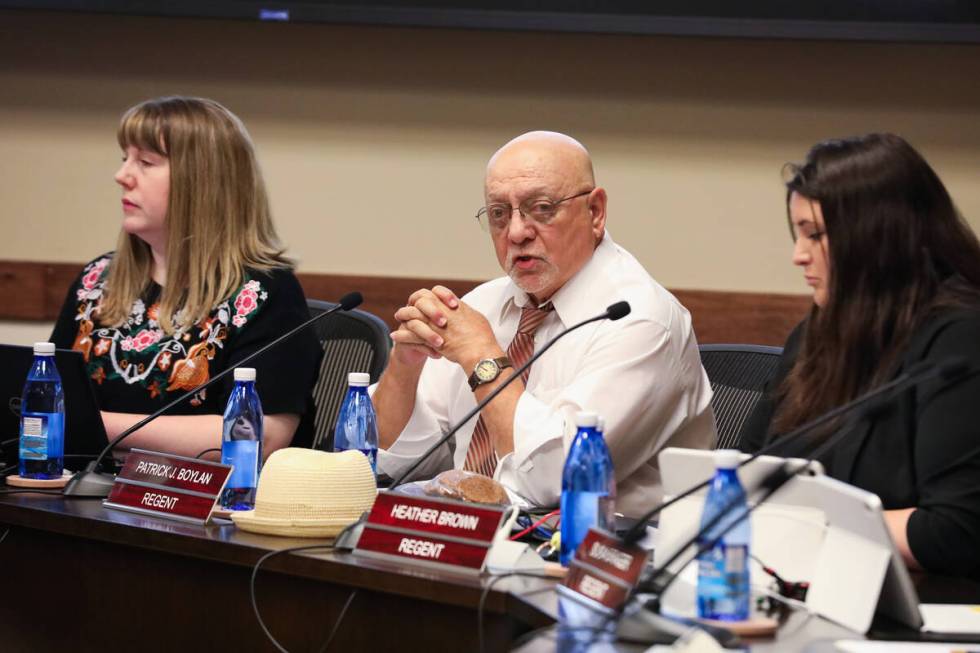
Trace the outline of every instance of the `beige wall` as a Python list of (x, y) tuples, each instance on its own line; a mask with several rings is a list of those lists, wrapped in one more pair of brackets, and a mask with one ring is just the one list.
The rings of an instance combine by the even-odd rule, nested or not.
[(484, 160), (503, 140), (531, 128), (569, 131), (592, 149), (600, 182), (611, 194), (610, 230), (668, 287), (805, 293), (806, 288), (790, 263), (779, 173), (782, 162), (800, 159), (809, 145), (821, 138), (878, 130), (894, 130), (908, 137), (933, 163), (975, 229), (980, 222), (980, 46), (964, 46), (752, 41), (269, 24), (207, 20), (0, 13), (0, 258), (80, 261), (112, 248), (117, 228), (119, 192), (110, 179), (119, 159), (113, 131), (121, 110), (144, 98), (171, 92), (212, 96), (237, 112), (251, 129), (266, 174), (280, 231), (305, 271), (487, 279), (498, 272), (487, 241), (470, 217), (480, 204)]

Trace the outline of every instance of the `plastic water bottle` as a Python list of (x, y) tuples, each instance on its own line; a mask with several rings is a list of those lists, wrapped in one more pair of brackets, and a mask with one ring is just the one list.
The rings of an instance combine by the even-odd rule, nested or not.
[(600, 437), (594, 439), (597, 454), (601, 456), (605, 459), (605, 467), (607, 474), (607, 494), (604, 503), (604, 517), (607, 523), (606, 530), (614, 531), (615, 523), (615, 515), (616, 481), (611, 454), (605, 441), (604, 433), (605, 429), (605, 420), (601, 415), (597, 417), (596, 431)]
[(749, 568), (751, 532), (749, 518), (738, 520), (747, 510), (746, 495), (736, 473), (740, 453), (735, 450), (718, 450), (715, 456), (717, 470), (707, 493), (701, 523), (702, 530), (720, 514), (725, 515), (698, 540), (699, 547), (715, 539), (727, 528), (731, 527), (712, 548), (699, 555), (697, 593), (698, 615), (703, 618), (730, 621), (740, 621), (749, 618), (750, 594)]
[(21, 412), (19, 450), (19, 475), (24, 478), (43, 479), (54, 479), (62, 477), (64, 458), (64, 398), (61, 379), (54, 360), (55, 344), (48, 342), (34, 343), (34, 359), (23, 389)]
[(348, 375), (348, 390), (339, 412), (334, 437), (334, 451), (358, 450), (367, 456), (375, 473), (378, 447), (378, 432), (376, 415), (367, 388), (370, 382), (370, 374), (353, 372)]
[(568, 452), (563, 470), (561, 502), (561, 534), (560, 563), (566, 567), (591, 527), (609, 529), (613, 524), (613, 497), (609, 496), (610, 480), (613, 476), (611, 459), (601, 434), (596, 429), (598, 415), (590, 412), (581, 412), (576, 415), (577, 433)]
[(255, 388), (256, 372), (254, 368), (236, 368), (234, 372), (235, 384), (226, 406), (223, 421), (222, 464), (233, 465), (233, 471), (227, 482), (222, 498), (222, 507), (229, 510), (250, 510), (254, 508), (255, 496), (261, 465), (262, 455), (263, 413), (260, 400)]

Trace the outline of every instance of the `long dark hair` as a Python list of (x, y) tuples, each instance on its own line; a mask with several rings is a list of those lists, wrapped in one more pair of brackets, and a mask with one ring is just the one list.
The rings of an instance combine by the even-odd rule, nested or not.
[(825, 307), (813, 307), (804, 327), (802, 344), (795, 363), (779, 392), (781, 400), (771, 431), (780, 434), (890, 379), (915, 329), (938, 310), (959, 306), (980, 305), (980, 242), (954, 206), (945, 186), (923, 157), (904, 140), (894, 134), (870, 134), (865, 136), (821, 142), (811, 149), (803, 166), (792, 166), (787, 188), (787, 208), (792, 192), (820, 204), (829, 248), (829, 291)]

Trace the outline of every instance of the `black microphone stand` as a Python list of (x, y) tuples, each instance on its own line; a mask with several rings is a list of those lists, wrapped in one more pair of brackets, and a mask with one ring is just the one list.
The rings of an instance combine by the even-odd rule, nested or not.
[(361, 293), (353, 292), (343, 296), (337, 305), (311, 318), (236, 363), (235, 367), (229, 367), (202, 384), (180, 396), (127, 429), (111, 440), (94, 461), (88, 464), (85, 470), (76, 473), (68, 482), (63, 491), (63, 496), (103, 498), (108, 496), (115, 479), (114, 475), (100, 472), (99, 467), (104, 458), (116, 446), (131, 434), (167, 412), (173, 407), (196, 394), (232, 373), (236, 367), (244, 366), (278, 344), (323, 318), (342, 310), (350, 310), (361, 304), (363, 300)]

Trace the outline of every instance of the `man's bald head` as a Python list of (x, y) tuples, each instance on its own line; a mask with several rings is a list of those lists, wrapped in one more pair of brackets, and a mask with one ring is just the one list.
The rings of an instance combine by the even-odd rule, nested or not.
[(562, 133), (550, 131), (531, 131), (516, 137), (497, 150), (488, 162), (487, 175), (488, 180), (498, 166), (522, 163), (527, 167), (532, 167), (539, 172), (549, 172), (563, 177), (569, 184), (579, 186), (595, 186), (594, 173), (591, 158), (587, 149), (577, 140)]
[[(485, 198), (487, 207), (511, 207), (510, 215), (505, 222), (498, 220), (490, 229), (497, 256), (502, 268), (537, 302), (547, 300), (588, 261), (604, 234), (606, 195), (604, 190), (596, 187), (590, 154), (580, 142), (564, 134), (547, 131), (533, 131), (518, 136), (499, 149), (488, 162), (485, 181)], [(533, 218), (533, 206), (538, 201), (554, 209), (546, 219)], [(514, 217), (519, 206), (521, 215)]]

